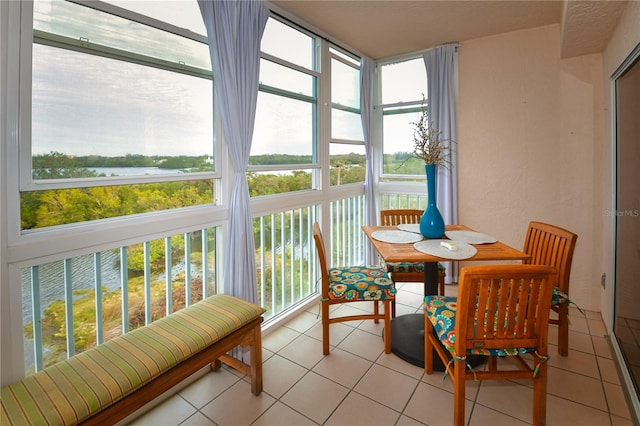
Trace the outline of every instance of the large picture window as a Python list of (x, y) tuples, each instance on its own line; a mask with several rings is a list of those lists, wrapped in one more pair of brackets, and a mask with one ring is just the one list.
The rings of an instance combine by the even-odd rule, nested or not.
[(331, 97), (332, 101), (331, 120), (330, 169), (330, 185), (340, 185), (365, 182), (365, 165), (366, 159), (360, 109), (360, 61), (333, 47), (330, 49), (331, 61)]
[[(158, 2), (92, 2), (81, 4), (58, 0), (38, 0), (33, 3), (33, 43), (31, 59), (30, 126), (20, 147), (21, 224), (23, 230), (168, 209), (215, 203), (214, 180), (219, 177), (216, 167), (213, 131), (213, 84), (207, 42), (197, 2), (185, 2), (173, 23), (174, 5)], [(78, 207), (85, 198), (91, 205), (78, 214)], [(49, 213), (52, 201), (58, 211), (54, 217)]]
[(413, 147), (413, 124), (418, 120), (424, 106), (423, 99), (428, 97), (426, 71), (422, 57), (404, 61), (381, 65), (381, 81), (383, 121), (383, 165), (382, 180), (388, 180), (424, 178), (424, 167), (420, 160), (410, 158)]
[(313, 35), (271, 17), (268, 21), (261, 42), (262, 57), (260, 67), (260, 81), (255, 124), (249, 163), (248, 180), (250, 195), (254, 197), (314, 189), (312, 172), (319, 167), (316, 154), (318, 111), (318, 80), (320, 76), (318, 69), (317, 46), (319, 42)]

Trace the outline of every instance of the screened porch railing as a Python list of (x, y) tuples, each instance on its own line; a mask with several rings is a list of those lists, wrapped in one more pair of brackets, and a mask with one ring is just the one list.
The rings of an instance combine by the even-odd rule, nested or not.
[(25, 372), (29, 374), (119, 335), (158, 319), (215, 293), (216, 241), (216, 227), (109, 250), (88, 254), (21, 269), (25, 350)]
[[(216, 254), (218, 228), (209, 228), (113, 249), (23, 268), (22, 277), (25, 371), (30, 374), (54, 363), (165, 316), (176, 310), (217, 293), (216, 266), (220, 259)], [(265, 318), (267, 323), (318, 293), (318, 273), (312, 226), (318, 216), (319, 204), (274, 213), (253, 218), (259, 302), (266, 309)], [(328, 210), (331, 230), (324, 235), (327, 240), (331, 237), (331, 265), (362, 263), (364, 256), (364, 195), (332, 201)]]
[(426, 193), (422, 195), (417, 194), (383, 193), (381, 196), (381, 209), (418, 209), (423, 210), (426, 208), (428, 199)]
[(317, 292), (315, 277), (317, 273), (316, 267), (312, 228), (316, 215), (317, 206), (308, 206), (291, 210), (276, 212), (253, 219), (256, 253), (256, 262), (259, 304), (267, 310), (263, 317), (267, 321), (288, 310)]

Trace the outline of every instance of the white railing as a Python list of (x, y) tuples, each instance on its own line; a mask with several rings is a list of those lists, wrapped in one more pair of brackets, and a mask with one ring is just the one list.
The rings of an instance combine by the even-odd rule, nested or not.
[(427, 205), (428, 198), (425, 191), (425, 195), (412, 194), (402, 193), (404, 194), (396, 193), (385, 193), (381, 194), (381, 209), (419, 209), (424, 210)]
[[(325, 241), (325, 244), (330, 244), (331, 249), (328, 261), (330, 266), (340, 266), (362, 264), (364, 261), (364, 239), (366, 238), (362, 230), (364, 223), (365, 199), (364, 195), (359, 195), (354, 197), (333, 201), (330, 206), (331, 228), (331, 241)], [(329, 235), (323, 235), (325, 239), (329, 239)]]
[(316, 206), (308, 206), (300, 208), (278, 212), (253, 219), (256, 245), (256, 261), (259, 303), (268, 311), (263, 316), (267, 321), (288, 310), (317, 292), (315, 284), (316, 270), (316, 258), (312, 227), (316, 217)]
[[(23, 301), (23, 317), (25, 337), (25, 367), (28, 374), (157, 319), (216, 292), (216, 266), (220, 260), (216, 252), (217, 228), (209, 228), (100, 252), (92, 253), (22, 269)], [(269, 321), (290, 310), (318, 293), (318, 267), (312, 229), (313, 222), (317, 220), (320, 205), (310, 205), (262, 215), (253, 219), (255, 244), (259, 303), (266, 309), (265, 320)], [(364, 224), (364, 194), (329, 202), (330, 232), (324, 233), (332, 265), (359, 264), (363, 262), (365, 237), (361, 229)]]
[(101, 343), (110, 338), (149, 323), (216, 292), (215, 268), (216, 227), (204, 230), (171, 236), (130, 246), (75, 257), (25, 268), (21, 270), (22, 281), (23, 320), (25, 335), (25, 369), (28, 374)]

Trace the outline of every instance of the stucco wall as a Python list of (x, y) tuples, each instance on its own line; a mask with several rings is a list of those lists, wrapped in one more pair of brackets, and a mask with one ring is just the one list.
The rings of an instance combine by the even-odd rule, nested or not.
[(602, 135), (602, 56), (598, 54), (560, 60), (560, 27), (555, 25), (473, 40), (465, 41), (459, 51), (459, 122), (458, 141), (459, 163), (459, 221), (483, 232), (491, 234), (515, 247), (522, 247), (528, 222), (534, 220), (552, 223), (566, 228), (578, 234), (578, 242), (572, 267), (571, 284), (571, 298), (584, 309), (600, 311), (600, 277), (603, 272), (600, 252), (594, 239), (594, 224), (600, 224), (603, 208), (596, 178), (595, 167), (601, 167), (595, 156), (596, 139)]

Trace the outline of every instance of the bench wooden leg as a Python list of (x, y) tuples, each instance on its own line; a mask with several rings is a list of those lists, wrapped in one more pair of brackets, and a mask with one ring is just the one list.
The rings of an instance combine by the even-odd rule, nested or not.
[(255, 395), (259, 395), (263, 389), (262, 366), (262, 355), (261, 330), (259, 326), (252, 331), (252, 341), (250, 347), (250, 373), (252, 393)]
[(220, 367), (222, 362), (240, 372), (249, 376), (251, 383), (252, 394), (259, 395), (263, 390), (262, 367), (262, 356), (261, 333), (260, 323), (247, 332), (239, 346), (249, 347), (249, 366), (245, 362), (227, 354), (223, 354), (219, 358), (212, 362), (211, 366), (213, 371), (217, 371)]
[(213, 372), (220, 370), (222, 363), (220, 360), (221, 359), (215, 359), (211, 364), (211, 368)]

